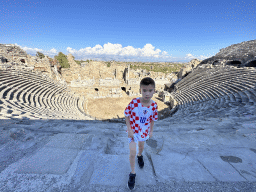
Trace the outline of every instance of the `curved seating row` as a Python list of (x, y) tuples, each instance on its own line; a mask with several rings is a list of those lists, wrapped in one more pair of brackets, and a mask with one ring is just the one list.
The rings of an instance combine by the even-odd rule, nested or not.
[[(1, 109), (0, 114), (3, 116), (13, 116), (43, 118), (54, 118), (77, 119), (88, 119), (88, 116), (86, 116), (81, 105), (78, 105), (80, 99), (71, 94), (67, 92), (67, 87), (50, 80), (38, 73), (35, 73), (23, 70), (18, 70), (13, 69), (9, 70), (0, 70), (0, 99), (1, 103), (0, 105)], [(8, 115), (9, 112), (12, 111), (12, 113)]]
[(176, 88), (174, 92), (171, 93), (174, 98), (177, 102), (179, 106), (179, 109), (185, 109), (191, 106), (200, 110), (209, 109), (209, 107), (215, 107), (217, 108), (226, 107), (239, 104), (253, 105), (256, 104), (256, 72), (255, 68), (238, 68), (231, 66), (221, 66), (210, 69), (199, 69), (195, 70), (175, 85)]

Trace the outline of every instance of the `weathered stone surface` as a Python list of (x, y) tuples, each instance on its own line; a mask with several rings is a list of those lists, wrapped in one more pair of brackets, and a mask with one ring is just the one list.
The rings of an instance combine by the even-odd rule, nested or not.
[(249, 41), (245, 41), (241, 43), (231, 45), (225, 48), (221, 49), (220, 50), (215, 56), (209, 58), (202, 61), (199, 65), (200, 66), (207, 64), (218, 65), (230, 65), (244, 67), (248, 66), (255, 67), (256, 65), (255, 60), (256, 62), (256, 40), (253, 40)]

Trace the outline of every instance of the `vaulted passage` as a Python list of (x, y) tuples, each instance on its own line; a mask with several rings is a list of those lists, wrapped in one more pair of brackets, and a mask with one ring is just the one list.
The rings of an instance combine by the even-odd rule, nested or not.
[(212, 65), (217, 65), (221, 63), (217, 60), (215, 61), (214, 61)]
[(125, 87), (121, 87), (121, 89), (125, 92), (126, 92), (126, 88)]
[(226, 63), (226, 65), (230, 65), (239, 66), (242, 64), (240, 63), (242, 62), (238, 61), (234, 60), (236, 61), (230, 61)]
[(245, 65), (247, 67), (256, 67), (256, 60), (254, 60)]
[(2, 64), (3, 63), (9, 62), (8, 61), (6, 58), (2, 57), (1, 60)]

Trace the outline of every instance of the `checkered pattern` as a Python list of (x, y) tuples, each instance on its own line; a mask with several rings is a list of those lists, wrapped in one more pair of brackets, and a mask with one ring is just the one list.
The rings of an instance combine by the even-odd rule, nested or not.
[[(139, 141), (144, 141), (148, 139), (149, 135), (150, 127), (150, 123), (153, 121), (157, 121), (158, 119), (158, 107), (156, 102), (154, 100), (152, 103), (149, 107), (143, 107), (140, 101), (140, 98), (134, 98), (128, 105), (125, 110), (124, 113), (125, 116), (130, 116), (130, 124), (134, 134), (136, 134), (137, 137)], [(145, 123), (140, 123), (139, 109), (140, 110), (141, 110), (144, 109), (148, 111), (147, 116)]]

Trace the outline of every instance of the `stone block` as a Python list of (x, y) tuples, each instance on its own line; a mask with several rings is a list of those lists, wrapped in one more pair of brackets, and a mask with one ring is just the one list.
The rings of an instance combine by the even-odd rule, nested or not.
[(15, 172), (16, 173), (24, 173), (43, 174), (56, 174), (58, 175), (66, 173), (72, 163), (77, 155), (78, 151), (77, 149), (55, 148), (47, 147), (43, 147), (45, 148), (40, 149), (36, 154), (30, 157), (24, 159), (24, 163), (23, 163), (19, 166)]

